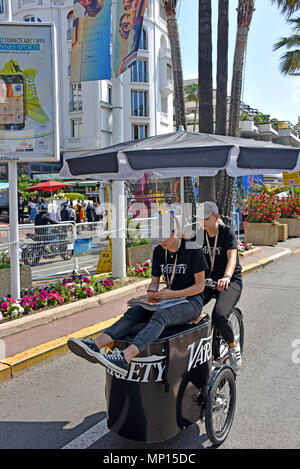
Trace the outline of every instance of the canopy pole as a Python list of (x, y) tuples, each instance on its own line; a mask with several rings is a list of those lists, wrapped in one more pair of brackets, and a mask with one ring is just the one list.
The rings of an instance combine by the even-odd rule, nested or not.
[[(113, 205), (112, 216), (112, 227), (113, 231), (112, 236), (112, 276), (116, 278), (122, 278), (126, 277), (126, 252), (125, 239), (126, 241), (125, 231), (126, 223), (124, 181), (112, 181), (112, 201)], [(121, 76), (112, 79), (112, 106), (113, 120), (112, 143), (115, 144), (120, 143), (124, 141), (123, 104), (123, 85)]]

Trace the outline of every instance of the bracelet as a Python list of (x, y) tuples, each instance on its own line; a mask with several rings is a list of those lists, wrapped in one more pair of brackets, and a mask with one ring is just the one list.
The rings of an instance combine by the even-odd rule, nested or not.
[(227, 274), (225, 274), (224, 273), (223, 278), (227, 278), (227, 279), (231, 280), (231, 275)]

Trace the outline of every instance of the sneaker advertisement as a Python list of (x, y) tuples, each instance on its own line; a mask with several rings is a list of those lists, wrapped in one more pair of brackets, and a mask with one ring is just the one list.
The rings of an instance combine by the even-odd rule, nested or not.
[(59, 160), (58, 143), (58, 138), (56, 86), (56, 72), (55, 68), (56, 60), (54, 30), (54, 25), (45, 23), (39, 24), (2, 23), (0, 37), (0, 151), (6, 158), (18, 158), (23, 161), (55, 161)]

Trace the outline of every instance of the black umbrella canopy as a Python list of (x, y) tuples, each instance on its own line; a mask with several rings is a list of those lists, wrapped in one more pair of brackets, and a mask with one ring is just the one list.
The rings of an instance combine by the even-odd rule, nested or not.
[(179, 131), (147, 138), (142, 140), (127, 142), (83, 154), (66, 160), (60, 173), (60, 177), (82, 179), (92, 175), (96, 178), (120, 180), (141, 178), (145, 171), (150, 171), (152, 177), (159, 179), (183, 176), (214, 176), (220, 170), (226, 168), (228, 173), (233, 176), (248, 174), (278, 173), (283, 170), (294, 171), (300, 169), (299, 149), (260, 141), (207, 134)]

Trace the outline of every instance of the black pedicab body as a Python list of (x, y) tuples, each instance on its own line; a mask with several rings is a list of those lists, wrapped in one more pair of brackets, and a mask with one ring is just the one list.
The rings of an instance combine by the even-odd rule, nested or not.
[[(233, 418), (235, 403), (235, 380), (233, 371), (227, 366), (213, 367), (212, 358), (212, 331), (210, 317), (205, 315), (197, 324), (188, 324), (166, 329), (158, 340), (153, 343), (138, 357), (132, 360), (128, 375), (124, 377), (113, 371), (106, 371), (106, 381), (107, 419), (110, 430), (123, 437), (133, 440), (150, 443), (168, 440), (184, 429), (205, 417), (209, 425), (207, 433), (214, 444), (219, 444), (224, 441), (230, 429)], [(210, 390), (216, 393), (214, 385), (219, 375), (226, 370), (230, 379), (231, 395), (225, 402), (215, 402), (217, 397), (210, 395)], [(217, 404), (217, 412), (227, 412), (229, 418), (225, 419), (221, 432), (221, 440), (214, 430), (214, 422), (211, 416)], [(131, 343), (136, 331), (132, 335), (114, 342), (114, 347), (123, 349)]]

